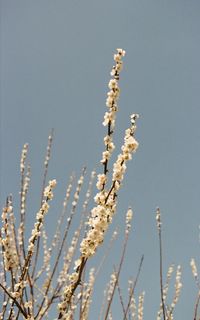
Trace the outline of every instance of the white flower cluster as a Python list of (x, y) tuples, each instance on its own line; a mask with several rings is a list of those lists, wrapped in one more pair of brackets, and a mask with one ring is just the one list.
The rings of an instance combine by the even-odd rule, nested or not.
[[(112, 140), (112, 136), (115, 125), (116, 112), (118, 111), (117, 101), (119, 98), (120, 90), (118, 85), (119, 75), (119, 74), (122, 69), (123, 64), (122, 59), (125, 55), (125, 51), (121, 49), (117, 49), (117, 54), (114, 55), (114, 59), (116, 63), (113, 67), (111, 72), (111, 76), (115, 78), (110, 80), (108, 86), (110, 90), (107, 94), (106, 105), (109, 109), (109, 111), (105, 113), (104, 118), (103, 125), (106, 126), (108, 125), (108, 135), (104, 138), (104, 142), (107, 149), (103, 152), (102, 157), (101, 163), (105, 165), (105, 174), (107, 171), (107, 163), (110, 158), (115, 146)], [(99, 190), (100, 186), (98, 186)]]
[(13, 213), (13, 209), (12, 205), (8, 200), (8, 202), (5, 208), (3, 208), (2, 217), (3, 227), (1, 228), (0, 237), (0, 243), (2, 247), (3, 251), (4, 265), (6, 271), (11, 270), (18, 267), (19, 261), (17, 251), (14, 234), (14, 223), (13, 219), (14, 219)]
[(22, 175), (25, 169), (25, 165), (28, 149), (28, 144), (26, 144), (28, 143), (24, 144), (22, 151), (20, 163), (20, 171)]
[(76, 192), (75, 190), (74, 198), (72, 202), (72, 211), (74, 211), (79, 199), (81, 188), (83, 184), (84, 180), (85, 168), (83, 169), (83, 173), (80, 177), (77, 183)]
[[(73, 272), (73, 273), (65, 275), (65, 282), (67, 279), (68, 284), (67, 285), (64, 289), (62, 296), (62, 302), (58, 304), (58, 309), (60, 313), (61, 319), (65, 319), (65, 317), (69, 316), (70, 312), (72, 312), (73, 305), (72, 300), (73, 302), (73, 295), (76, 285), (79, 280), (79, 275), (78, 271)], [(73, 269), (77, 269), (79, 266), (80, 268), (81, 261), (82, 263), (81, 259), (79, 259), (75, 261), (75, 268)], [(61, 280), (63, 280), (62, 277)]]
[[(75, 252), (79, 237), (79, 231), (76, 230), (72, 239), (71, 244), (68, 249), (67, 253), (64, 257), (64, 261), (62, 269), (59, 274), (58, 279), (59, 286), (60, 285), (66, 283), (67, 277), (71, 263), (73, 257)], [(76, 267), (77, 269), (77, 266)]]
[(69, 310), (69, 308), (72, 304), (73, 294), (74, 289), (74, 285), (78, 279), (78, 274), (76, 271), (69, 276), (69, 281), (71, 281), (71, 283), (65, 287), (65, 288), (62, 295), (63, 301), (57, 305), (59, 306), (57, 307), (59, 311), (62, 316), (61, 320), (62, 319), (65, 319), (65, 316), (69, 316), (69, 315), (72, 310)]
[(50, 276), (50, 261), (52, 252), (52, 248), (50, 247), (49, 249), (47, 246), (47, 240), (48, 238), (45, 230), (42, 230), (43, 247), (43, 255), (44, 253), (43, 260), (43, 265), (41, 269), (41, 270), (45, 270), (47, 275), (47, 280)]
[(116, 284), (117, 278), (117, 277), (116, 273), (112, 273), (110, 277), (110, 280), (108, 285), (107, 296), (107, 301), (110, 302), (112, 298), (114, 288)]
[(126, 161), (131, 160), (132, 158), (132, 153), (136, 151), (138, 147), (138, 142), (135, 140), (134, 135), (136, 128), (135, 120), (139, 117), (137, 114), (133, 114), (132, 116), (131, 114), (131, 127), (126, 130), (125, 133), (124, 144), (121, 149), (122, 153), (118, 156), (117, 160), (114, 164), (113, 169), (113, 175), (112, 180), (115, 184), (115, 187), (114, 185), (116, 191), (120, 188), (120, 184), (123, 179), (126, 168)]
[(26, 286), (27, 285), (27, 281), (23, 281), (23, 280), (15, 284), (14, 288), (14, 292), (12, 293), (12, 297), (16, 298), (17, 299), (21, 297), (22, 295), (23, 290)]
[(46, 155), (44, 163), (45, 167), (47, 167), (49, 162), (51, 153), (51, 149), (53, 138), (53, 130), (52, 132), (49, 136), (48, 139), (48, 143), (46, 151)]
[(156, 221), (158, 230), (161, 230), (161, 215), (160, 210), (158, 207), (156, 210)]
[(82, 320), (88, 320), (89, 315), (89, 311), (90, 305), (92, 301), (91, 297), (92, 295), (95, 279), (94, 270), (95, 272), (94, 268), (91, 268), (89, 274), (89, 279), (88, 283), (84, 283), (83, 285), (82, 300), (81, 317)]
[(136, 303), (135, 299), (133, 295), (131, 295), (130, 306), (131, 318), (132, 320), (136, 320), (137, 310)]
[[(164, 285), (163, 290), (163, 297), (162, 299), (165, 304), (166, 301), (169, 288), (169, 284), (173, 273), (174, 271), (174, 266), (173, 264), (168, 268), (166, 284)], [(160, 304), (160, 308), (157, 314), (157, 318), (155, 319), (160, 320), (161, 320), (163, 316), (162, 313), (163, 315), (163, 306), (161, 302)]]
[(126, 168), (126, 162), (132, 158), (131, 154), (137, 150), (138, 144), (133, 135), (134, 135), (136, 128), (135, 120), (139, 117), (135, 114), (131, 116), (131, 127), (125, 131), (124, 145), (122, 147), (122, 153), (118, 156), (117, 160), (114, 164), (113, 168), (112, 185), (109, 191), (104, 188), (100, 188), (107, 182), (105, 174), (98, 175), (98, 179), (97, 186), (101, 191), (97, 193), (94, 199), (97, 204), (97, 206), (92, 209), (90, 217), (88, 223), (90, 227), (91, 227), (86, 236), (81, 243), (80, 249), (82, 256), (87, 258), (93, 255), (98, 247), (103, 241), (105, 232), (112, 221), (112, 218), (116, 210), (117, 199), (116, 195), (120, 187), (121, 182), (123, 179)]
[(192, 273), (196, 281), (198, 281), (198, 274), (195, 260), (194, 259), (193, 257), (190, 262), (191, 270), (192, 268)]
[(134, 293), (134, 289), (133, 291), (134, 285), (132, 280), (129, 280), (129, 286), (128, 290), (130, 299), (130, 309), (131, 319), (134, 320), (143, 320), (144, 304), (144, 300), (145, 292), (143, 291), (139, 296), (138, 300), (138, 304), (137, 306), (136, 300), (133, 293)]
[(24, 221), (23, 221), (26, 209), (26, 198), (29, 187), (30, 181), (30, 176), (31, 172), (30, 170), (30, 166), (28, 166), (26, 174), (22, 181), (22, 188), (20, 193), (21, 197), (20, 196), (21, 200), (20, 208), (21, 214), (21, 220), (18, 231), (18, 240), (19, 246), (22, 246), (23, 244), (24, 233), (24, 229), (25, 225), (24, 226)]
[[(178, 264), (176, 272), (175, 285), (175, 291), (173, 299), (171, 304), (170, 305), (166, 305), (165, 303), (166, 311), (166, 319), (174, 320), (173, 313), (174, 313), (174, 309), (179, 299), (182, 286), (181, 279), (181, 266), (179, 265)], [(163, 299), (164, 303), (166, 302), (167, 294), (171, 277), (174, 270), (174, 265), (171, 265), (168, 270), (167, 276), (167, 280), (166, 284), (163, 289)], [(157, 320), (161, 320), (163, 311), (162, 302), (160, 305), (160, 309), (157, 314)]]
[(48, 212), (49, 208), (48, 200), (52, 200), (53, 196), (53, 189), (56, 185), (56, 180), (51, 180), (50, 182), (49, 180), (49, 185), (45, 188), (44, 192), (44, 196), (45, 198), (41, 207), (39, 211), (36, 216), (37, 221), (36, 222), (34, 225), (34, 229), (32, 230), (32, 234), (30, 238), (29, 237), (28, 255), (32, 254), (34, 250), (34, 245), (36, 240), (40, 234), (40, 231), (43, 225), (43, 222), (45, 214)]
[(144, 300), (145, 292), (141, 292), (143, 293), (139, 296), (138, 309), (138, 320), (143, 320), (144, 303)]
[(112, 314), (110, 310), (109, 312), (108, 316), (108, 320), (113, 320)]
[(22, 186), (21, 197), (21, 214), (23, 215), (25, 213), (26, 199), (26, 195), (28, 191), (30, 180), (30, 176), (31, 172), (30, 170), (30, 166), (28, 166), (27, 173), (25, 177), (24, 176), (23, 188)]
[(129, 208), (126, 214), (126, 233), (128, 234), (131, 227), (131, 221), (133, 217), (133, 212), (131, 208)]
[[(73, 174), (70, 178), (70, 180), (66, 190), (65, 197), (63, 203), (63, 211), (65, 211), (69, 200), (72, 188), (72, 185), (74, 178)], [(60, 224), (60, 221), (59, 222)]]
[(178, 301), (180, 294), (182, 286), (181, 279), (181, 266), (179, 265), (178, 264), (176, 273), (175, 286), (175, 293), (173, 301), (171, 305), (171, 309), (173, 310)]

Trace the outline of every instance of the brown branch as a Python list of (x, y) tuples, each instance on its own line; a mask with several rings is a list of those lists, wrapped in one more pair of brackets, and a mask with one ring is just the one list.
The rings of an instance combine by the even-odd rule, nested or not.
[[(78, 270), (78, 276), (77, 280), (74, 284), (72, 290), (69, 300), (68, 305), (70, 305), (72, 297), (73, 296), (75, 291), (76, 291), (76, 289), (81, 282), (81, 279), (83, 271), (87, 261), (87, 258), (83, 257), (82, 256), (82, 260)], [(58, 319), (61, 319), (63, 315), (63, 314), (61, 311), (58, 316)]]
[[(141, 270), (144, 258), (144, 255), (142, 255), (138, 269), (135, 281), (134, 282), (134, 283), (129, 296), (129, 299), (126, 309), (125, 315), (126, 317), (130, 306), (132, 296), (134, 295), (135, 288), (137, 284)], [(125, 318), (123, 318), (123, 320), (127, 319)]]
[(200, 292), (199, 290), (198, 294), (195, 306), (194, 319), (195, 320), (197, 320), (197, 316), (198, 308), (200, 300)]
[(128, 241), (129, 233), (125, 233), (125, 237), (124, 242), (122, 253), (119, 265), (116, 275), (116, 279), (113, 290), (111, 295), (111, 299), (110, 299), (107, 307), (106, 312), (104, 319), (104, 320), (108, 320), (107, 319), (109, 312), (111, 306), (115, 291), (121, 270), (125, 255), (127, 245)]
[(12, 294), (10, 294), (8, 290), (0, 283), (1, 288), (2, 288), (7, 295), (11, 298), (22, 314), (24, 315), (25, 319), (27, 319), (27, 315), (26, 311), (22, 309), (22, 308), (16, 299), (16, 298), (13, 297)]
[(117, 279), (117, 288), (119, 296), (120, 301), (122, 308), (124, 316), (124, 319), (127, 320), (125, 307), (124, 304), (122, 296), (120, 287), (119, 283), (119, 279)]

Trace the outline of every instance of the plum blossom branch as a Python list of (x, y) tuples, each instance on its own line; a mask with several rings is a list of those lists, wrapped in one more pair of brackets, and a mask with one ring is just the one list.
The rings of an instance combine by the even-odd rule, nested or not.
[(115, 78), (110, 80), (109, 85), (110, 89), (106, 103), (110, 111), (105, 113), (103, 125), (108, 125), (108, 135), (105, 137), (104, 142), (106, 146), (106, 151), (103, 152), (103, 157), (101, 161), (104, 166), (104, 174), (98, 174), (97, 188), (100, 190), (96, 195), (94, 199), (97, 205), (91, 210), (91, 213), (87, 223), (89, 228), (85, 236), (80, 245), (81, 256), (75, 263), (75, 272), (69, 276), (69, 283), (65, 288), (63, 294), (62, 301), (58, 306), (59, 314), (57, 319), (62, 319), (71, 314), (72, 311), (70, 307), (72, 299), (76, 289), (81, 282), (81, 276), (88, 259), (95, 254), (98, 247), (103, 243), (106, 230), (111, 222), (116, 211), (117, 201), (117, 194), (124, 176), (126, 169), (126, 162), (132, 159), (132, 154), (137, 150), (138, 144), (134, 136), (136, 129), (136, 121), (139, 115), (135, 114), (131, 114), (131, 125), (125, 132), (124, 143), (121, 148), (121, 152), (113, 166), (112, 183), (110, 188), (106, 189), (107, 181), (107, 176), (108, 168), (107, 170), (108, 161), (114, 148), (111, 136), (115, 125), (115, 114), (117, 110), (117, 101), (119, 97), (119, 86), (118, 88), (119, 73), (122, 68), (122, 63), (121, 58), (125, 55), (125, 51), (121, 49), (117, 49), (117, 53), (114, 57), (116, 64), (113, 68), (111, 74)]

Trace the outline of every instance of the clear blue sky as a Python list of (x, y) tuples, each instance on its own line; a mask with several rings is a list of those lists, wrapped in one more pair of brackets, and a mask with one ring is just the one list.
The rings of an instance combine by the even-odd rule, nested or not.
[[(74, 170), (78, 175), (83, 165), (87, 166), (88, 174), (94, 167), (101, 170), (98, 164), (103, 148), (103, 139), (105, 131), (101, 124), (106, 107), (105, 100), (115, 48), (122, 47), (127, 51), (120, 81), (121, 92), (120, 105), (116, 126), (115, 141), (119, 148), (122, 142), (124, 131), (129, 122), (129, 115), (135, 112), (139, 113), (137, 136), (140, 146), (132, 162), (128, 164), (128, 170), (119, 199), (119, 207), (114, 226), (124, 224), (124, 213), (130, 204), (135, 211), (134, 230), (131, 236), (126, 265), (120, 281), (125, 287), (128, 276), (135, 275), (140, 257), (144, 253), (145, 259), (137, 294), (145, 289), (145, 319), (154, 319), (159, 304), (158, 243), (155, 225), (155, 207), (160, 206), (163, 218), (164, 272), (172, 262), (183, 266), (183, 288), (180, 301), (177, 306), (176, 319), (192, 319), (196, 294), (196, 290), (189, 266), (190, 257), (195, 257), (200, 266), (199, 252), (200, 170), (200, 2), (196, 0), (126, 0), (122, 1), (114, 0), (89, 1), (67, 0), (19, 1), (1, 0), (1, 7), (1, 134), (1, 155), (0, 194), (2, 207), (7, 194), (12, 193), (17, 202), (19, 187), (19, 165), (21, 149), (24, 143), (28, 142), (30, 146), (29, 160), (32, 166), (32, 179), (30, 201), (30, 226), (34, 221), (34, 213), (38, 210), (42, 168), (47, 138), (52, 126), (55, 131), (52, 160), (50, 167), (49, 178), (56, 178), (58, 182), (56, 196), (58, 208), (61, 206), (65, 185), (69, 175)], [(101, 290), (108, 279), (108, 275), (113, 265), (117, 263), (120, 242), (113, 250), (112, 259), (108, 261), (99, 283)], [(99, 307), (98, 301), (101, 297), (100, 289), (96, 294), (91, 320)], [(114, 319), (119, 319), (120, 306), (116, 306), (113, 315)]]

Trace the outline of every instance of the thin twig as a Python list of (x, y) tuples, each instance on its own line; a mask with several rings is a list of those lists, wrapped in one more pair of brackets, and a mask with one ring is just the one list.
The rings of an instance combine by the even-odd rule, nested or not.
[[(53, 139), (54, 129), (52, 128), (51, 132), (48, 138), (48, 142), (46, 155), (44, 165), (44, 172), (42, 186), (41, 194), (40, 207), (41, 207), (43, 202), (44, 196), (44, 191), (46, 183), (47, 174), (48, 172), (49, 162), (51, 154), (51, 151)], [(33, 280), (35, 273), (38, 260), (40, 244), (40, 235), (37, 239), (36, 251), (35, 256), (33, 263), (33, 267), (31, 279), (32, 278)]]
[(122, 307), (125, 320), (127, 320), (125, 307), (124, 304), (122, 296), (120, 287), (119, 282), (119, 277), (117, 280), (117, 288), (119, 296), (120, 302)]
[(27, 315), (26, 311), (22, 309), (22, 308), (16, 299), (16, 298), (13, 297), (12, 294), (10, 294), (8, 290), (0, 283), (1, 288), (3, 289), (6, 294), (10, 297), (21, 312), (24, 316), (25, 318), (26, 319), (27, 319)]
[(114, 287), (107, 307), (106, 312), (104, 319), (104, 320), (108, 320), (107, 319), (109, 312), (111, 306), (115, 291), (118, 279), (119, 279), (119, 277), (121, 270), (125, 255), (126, 249), (127, 246), (129, 233), (125, 233), (125, 237), (124, 242), (122, 253), (119, 265), (116, 275), (116, 279)]
[(161, 296), (162, 306), (163, 314), (163, 318), (164, 320), (166, 319), (165, 314), (165, 305), (163, 293), (163, 278), (162, 263), (162, 244), (161, 229), (159, 232), (159, 243), (160, 259), (160, 284)]
[(194, 316), (194, 320), (197, 320), (197, 316), (198, 308), (200, 300), (200, 292), (199, 290), (198, 295), (196, 300), (195, 309)]
[[(142, 255), (138, 269), (135, 281), (134, 282), (133, 287), (132, 287), (129, 295), (129, 299), (126, 309), (125, 315), (126, 317), (130, 306), (132, 295), (133, 297), (134, 293), (139, 277), (139, 276), (141, 272), (142, 266), (144, 259), (144, 255)], [(127, 319), (125, 318), (123, 318), (123, 320)]]

